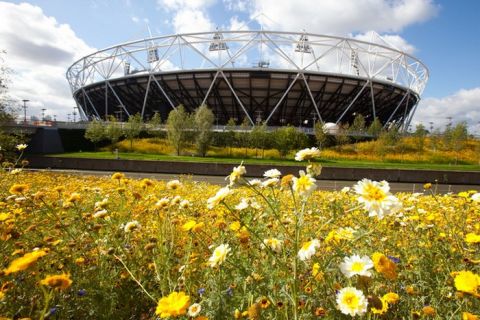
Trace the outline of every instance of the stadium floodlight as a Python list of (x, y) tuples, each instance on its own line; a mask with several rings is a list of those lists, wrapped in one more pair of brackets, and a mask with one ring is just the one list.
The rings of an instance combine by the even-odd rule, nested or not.
[(148, 56), (147, 60), (149, 63), (153, 63), (159, 60), (159, 58), (158, 49), (152, 47), (148, 49)]
[(209, 51), (215, 51), (228, 50), (228, 47), (224, 39), (222, 34), (218, 32), (216, 32), (213, 37), (213, 41), (211, 43), (209, 47)]
[(355, 70), (355, 73), (358, 77), (360, 74), (358, 64), (359, 64), (358, 55), (358, 53), (354, 50), (352, 50), (351, 53), (351, 65), (354, 70)]
[(295, 51), (298, 52), (308, 53), (312, 53), (312, 51), (311, 47), (308, 42), (308, 37), (306, 34), (302, 34), (296, 47)]
[(125, 76), (130, 74), (130, 66), (131, 66), (130, 62), (126, 61), (124, 63), (124, 74)]

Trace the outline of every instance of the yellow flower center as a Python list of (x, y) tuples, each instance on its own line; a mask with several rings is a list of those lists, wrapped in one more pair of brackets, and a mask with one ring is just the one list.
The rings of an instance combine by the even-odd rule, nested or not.
[(351, 266), (351, 270), (355, 272), (361, 272), (364, 268), (364, 263), (360, 262), (356, 261), (358, 262), (354, 262)]
[(304, 250), (308, 250), (312, 242), (313, 241), (309, 241), (305, 243), (304, 243), (301, 249)]
[(358, 307), (359, 301), (358, 296), (352, 293), (346, 293), (344, 297), (342, 302), (350, 308), (352, 309), (356, 309)]
[(386, 198), (386, 195), (384, 191), (377, 187), (373, 186), (369, 186), (365, 191), (366, 195), (364, 196), (369, 200), (371, 200), (380, 201)]

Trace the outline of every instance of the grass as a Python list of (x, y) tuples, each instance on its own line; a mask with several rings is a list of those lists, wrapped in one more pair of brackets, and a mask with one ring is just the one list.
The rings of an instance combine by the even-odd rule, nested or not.
[[(371, 161), (349, 160), (340, 160), (322, 159), (318, 159), (324, 167), (366, 168), (389, 169), (431, 170), (468, 171), (480, 171), (480, 166), (476, 165), (460, 164), (456, 165), (444, 164), (422, 163), (405, 163), (393, 162)], [(201, 162), (199, 163), (227, 163), (238, 164), (243, 161), (246, 164), (283, 165), (299, 165), (299, 163), (289, 159), (282, 160), (266, 159), (251, 159), (216, 157), (175, 156), (146, 153), (124, 152), (119, 152), (119, 158), (125, 160), (139, 160), (162, 161)], [(100, 152), (81, 152), (57, 154), (53, 154), (48, 156), (60, 157), (79, 158), (102, 159), (115, 159), (115, 154), (111, 152), (102, 151)]]

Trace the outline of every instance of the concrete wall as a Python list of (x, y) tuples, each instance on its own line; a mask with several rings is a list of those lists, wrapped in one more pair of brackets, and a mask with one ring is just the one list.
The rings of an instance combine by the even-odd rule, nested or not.
[[(158, 161), (123, 160), (92, 159), (72, 158), (29, 156), (30, 168), (69, 169), (132, 172), (145, 172), (200, 175), (213, 175), (226, 176), (230, 174), (235, 164), (176, 162)], [(437, 182), (443, 184), (480, 185), (480, 172), (460, 171), (420, 170), (385, 169), (349, 168), (323, 167), (322, 174), (316, 179), (327, 180), (340, 180), (355, 181), (365, 178), (379, 181), (415, 183)], [(255, 165), (246, 165), (248, 177), (261, 177), (265, 171), (274, 167), (278, 169), (284, 174), (291, 174), (298, 175), (298, 170), (304, 170), (304, 166)]]

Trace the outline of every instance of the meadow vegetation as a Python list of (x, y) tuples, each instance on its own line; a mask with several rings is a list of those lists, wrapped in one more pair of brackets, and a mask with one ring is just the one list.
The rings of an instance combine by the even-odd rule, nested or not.
[(372, 319), (480, 319), (480, 192), (468, 189), (458, 194), (436, 194), (431, 184), (425, 184), (423, 193), (390, 193), (388, 182), (376, 182), (365, 179), (340, 191), (316, 191), (315, 177), (322, 174), (317, 161), (320, 152), (313, 148), (299, 151), (294, 158), (306, 167), (297, 176), (285, 175), (273, 168), (265, 173), (263, 179), (245, 179), (247, 168), (242, 165), (233, 168), (223, 187), (193, 181), (188, 177), (166, 182), (147, 179), (137, 180), (118, 172), (108, 177), (75, 176), (48, 172), (28, 172), (7, 168), (0, 173), (0, 315), (7, 319), (29, 318), (34, 319), (146, 319), (167, 318), (196, 319), (349, 319), (356, 317)]

